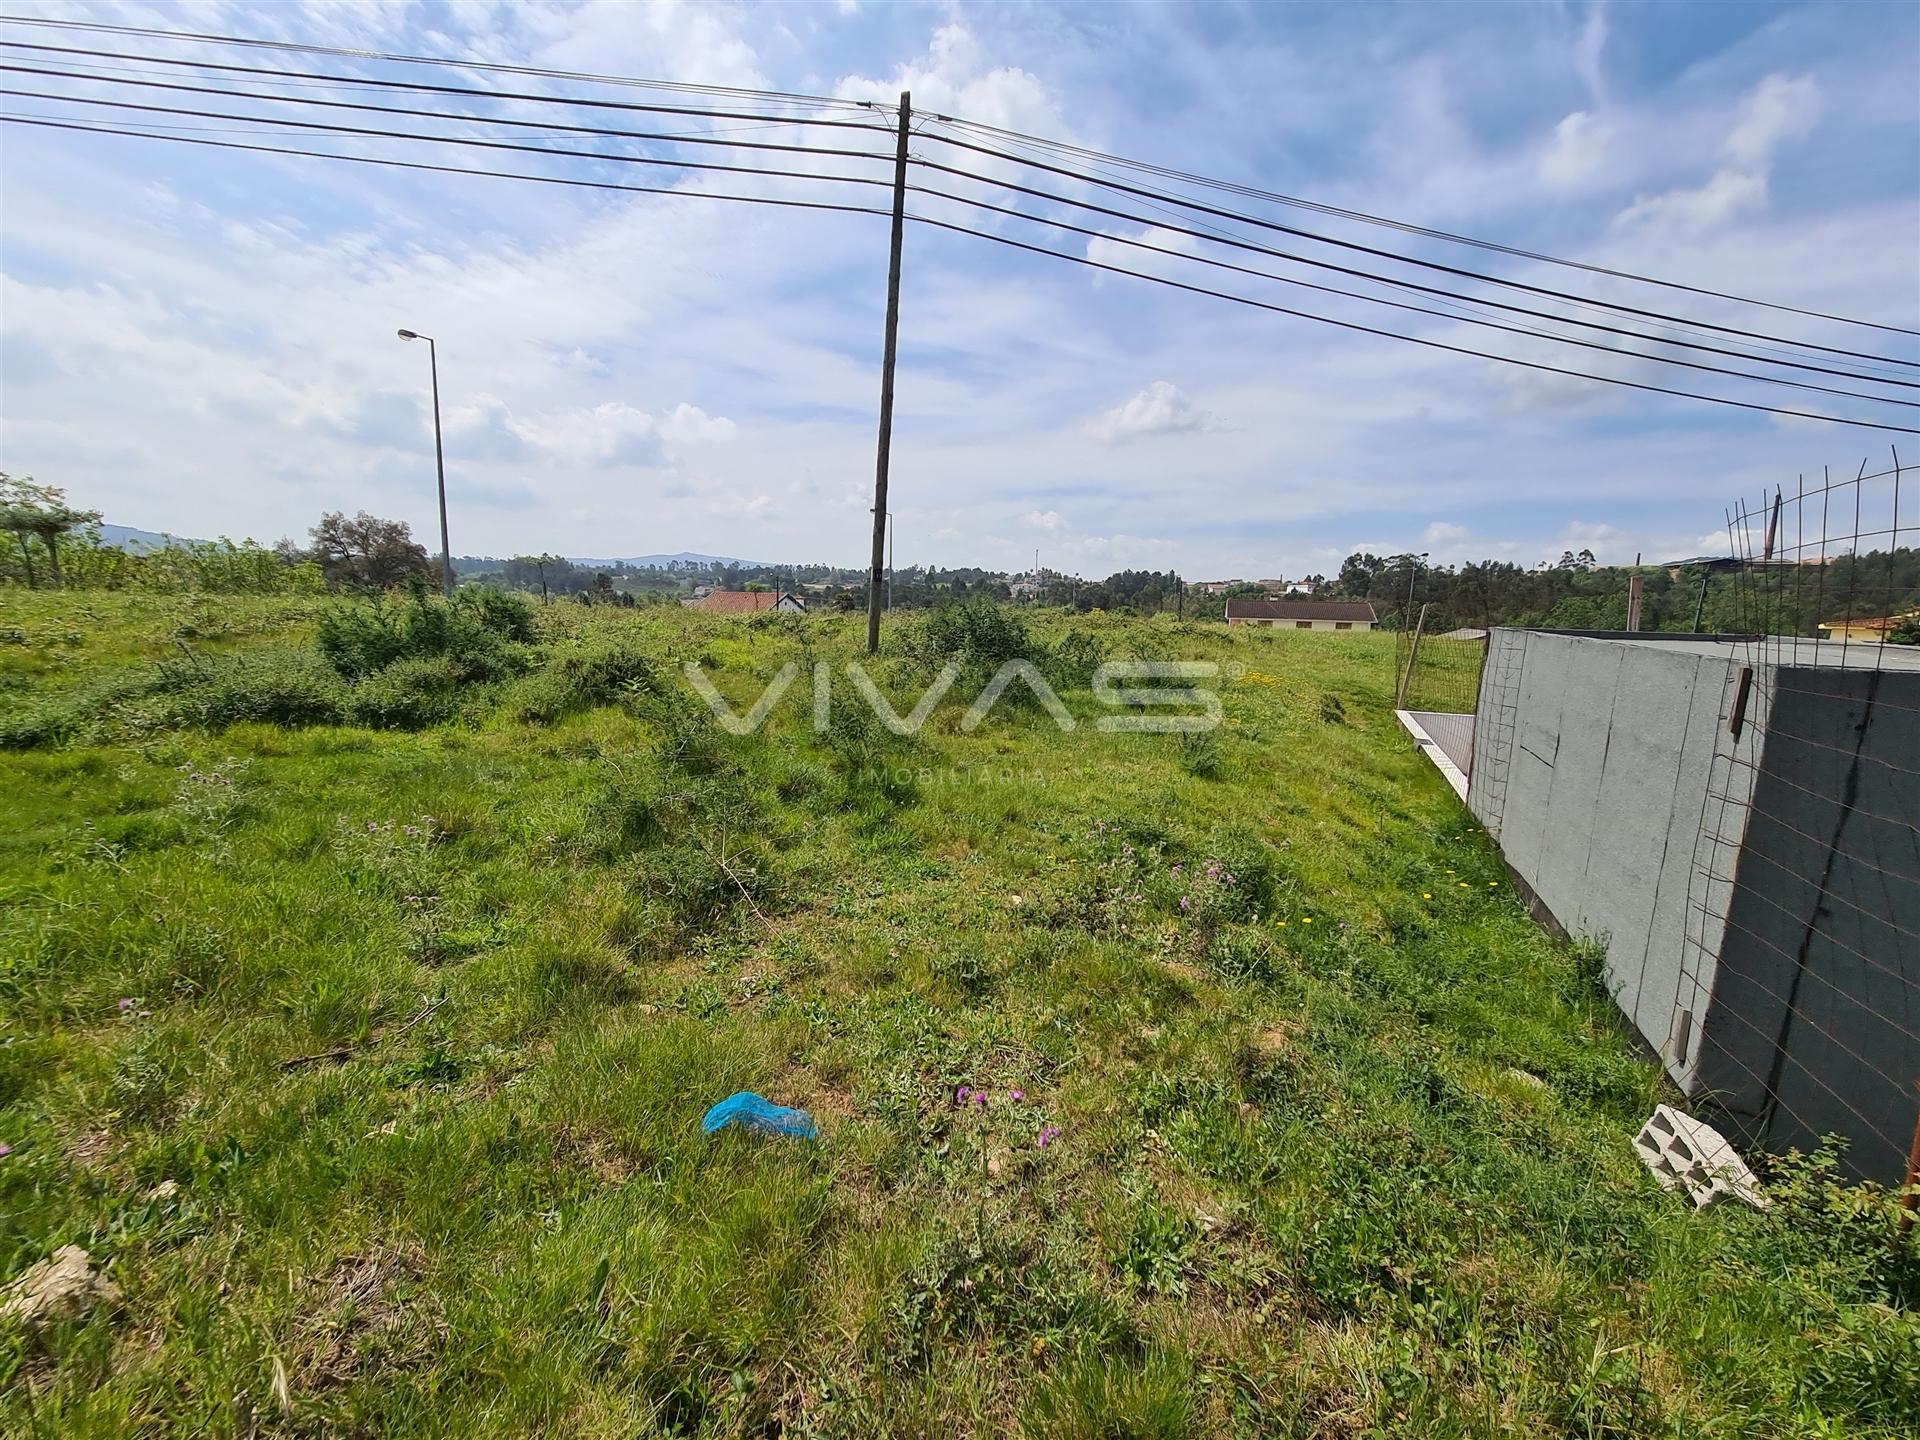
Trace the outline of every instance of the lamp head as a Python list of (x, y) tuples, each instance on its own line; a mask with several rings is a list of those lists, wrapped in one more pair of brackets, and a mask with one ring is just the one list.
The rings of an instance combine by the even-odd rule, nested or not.
[(407, 329), (403, 328), (398, 330), (398, 336), (403, 340), (410, 341), (420, 338), (417, 333)]

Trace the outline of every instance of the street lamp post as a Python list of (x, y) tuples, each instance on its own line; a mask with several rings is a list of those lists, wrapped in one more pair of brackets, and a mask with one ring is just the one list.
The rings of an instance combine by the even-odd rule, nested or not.
[(443, 443), (437, 377), (437, 348), (433, 337), (402, 328), (397, 333), (404, 342), (423, 338), (429, 345), (438, 483), (439, 516), (442, 544), (442, 571), (443, 593), (450, 598), (454, 588), (454, 578), (451, 560), (447, 509)]

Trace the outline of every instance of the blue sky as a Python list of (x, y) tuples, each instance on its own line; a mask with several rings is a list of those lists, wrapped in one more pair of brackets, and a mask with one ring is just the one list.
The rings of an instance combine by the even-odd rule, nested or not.
[[(465, 553), (702, 551), (859, 565), (866, 548), (886, 254), (885, 221), (536, 187), (8, 127), (0, 147), (0, 467), (58, 484), (112, 521), (192, 535), (300, 536), (323, 510), (368, 508), (434, 532), (425, 353), (393, 337), (402, 324), (440, 337), (456, 550)], [(1920, 325), (1920, 8), (1912, 5), (1119, 5), (233, 4), (12, 6), (39, 13), (678, 80), (891, 100), (904, 87), (930, 109), (1550, 253), (1841, 313)], [(1612, 561), (1706, 550), (1735, 497), (1886, 453), (1887, 437), (1586, 385), (1229, 305), (935, 231), (909, 228), (892, 488), (899, 563), (1048, 565), (1088, 574), (1173, 565), (1192, 578), (1330, 573), (1356, 547), (1532, 562), (1585, 544)], [(1276, 302), (1564, 362), (1572, 352), (1270, 286)], [(1618, 283), (1421, 241), (1418, 253), (1623, 299)], [(1758, 312), (1774, 332), (1851, 346), (1867, 333)], [(1064, 246), (1149, 270), (1169, 263), (1079, 237)], [(1756, 313), (1669, 294), (1689, 315), (1747, 323)], [(1417, 243), (1316, 215), (1314, 227), (1374, 243)], [(142, 40), (104, 47), (236, 58)], [(1594, 356), (1622, 376), (1674, 379)]]

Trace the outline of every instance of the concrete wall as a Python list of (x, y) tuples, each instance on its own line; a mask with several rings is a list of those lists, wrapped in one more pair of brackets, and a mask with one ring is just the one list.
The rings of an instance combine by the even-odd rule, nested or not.
[[(1675, 1079), (1744, 1142), (1810, 1148), (1828, 1131), (1848, 1137), (1854, 1172), (1898, 1184), (1920, 1099), (1920, 818), (1920, 655), (1894, 657), (1884, 671), (1798, 664), (1794, 642), (1754, 644), (1495, 630), (1482, 683), (1468, 805), (1498, 840), (1508, 864), (1562, 929), (1605, 942), (1607, 980), (1623, 1010)], [(1754, 676), (1740, 705), (1740, 673), (1750, 666)]]
[[(1627, 1015), (1681, 1084), (1689, 1084), (1698, 1047), (1675, 1029), (1679, 1010), (1703, 1007), (1719, 935), (1689, 903), (1708, 787), (1718, 758), (1736, 744), (1720, 724), (1725, 696), (1738, 667), (1718, 648), (1629, 644), (1542, 632), (1495, 631), (1496, 647), (1521, 648), (1508, 724), (1477, 725), (1470, 806), (1496, 836), (1508, 863), (1567, 932), (1606, 943), (1608, 983)], [(1483, 679), (1483, 717), (1494, 702), (1485, 690), (1496, 681), (1497, 650)], [(1502, 774), (1501, 794), (1479, 788), (1480, 775)]]
[(1899, 1182), (1920, 1106), (1913, 1084), (1920, 1078), (1920, 831), (1920, 673), (1780, 667), (1766, 676), (1771, 705), (1702, 1045), (1699, 1081), (1751, 1135), (1764, 1135), (1769, 1147), (1813, 1149), (1827, 1132), (1848, 1138), (1847, 1164), (1856, 1174)]

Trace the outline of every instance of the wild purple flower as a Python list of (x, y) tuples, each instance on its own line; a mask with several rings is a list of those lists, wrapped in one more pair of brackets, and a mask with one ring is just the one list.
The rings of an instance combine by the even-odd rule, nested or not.
[(1010, 1099), (1016, 1102), (1023, 1101), (1025, 1098), (1024, 1091), (1015, 1087), (1009, 1093)]
[(1172, 868), (1171, 875), (1176, 878), (1182, 875), (1184, 867), (1182, 864), (1175, 864)]
[(125, 1014), (133, 1008), (135, 1002), (132, 997), (122, 997), (116, 1003), (116, 1008), (120, 1013)]
[(4, 1158), (12, 1153), (11, 1146), (4, 1142), (0, 1142), (0, 1158)]
[(1180, 907), (1183, 911), (1189, 908), (1189, 897), (1182, 895), (1179, 901)]
[(975, 1103), (979, 1106), (984, 1108), (988, 1101), (988, 1093), (983, 1090), (974, 1092), (973, 1098)]
[(971, 1099), (973, 1092), (971, 1088), (965, 1085), (958, 1087), (955, 1097), (956, 1104), (965, 1105)]
[(1060, 1127), (1050, 1125), (1042, 1129), (1036, 1140), (1036, 1148), (1041, 1149), (1047, 1148), (1061, 1133)]
[(367, 833), (376, 833), (379, 828), (378, 822), (369, 819), (366, 826)]

